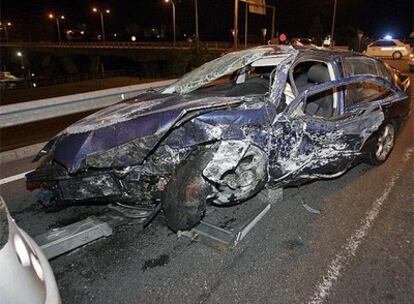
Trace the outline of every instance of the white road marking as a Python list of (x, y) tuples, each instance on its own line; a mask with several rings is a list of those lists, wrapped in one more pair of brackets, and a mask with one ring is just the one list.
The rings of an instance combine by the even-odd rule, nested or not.
[(25, 177), (25, 175), (33, 171), (34, 170), (31, 170), (29, 171), (12, 176), (4, 178), (0, 180), (0, 185), (1, 185), (16, 181), (17, 180), (19, 180)]
[[(308, 303), (309, 304), (320, 304), (324, 302), (334, 284), (338, 279), (341, 273), (341, 271), (346, 265), (349, 259), (353, 257), (362, 241), (362, 240), (367, 234), (369, 229), (379, 213), (383, 204), (388, 197), (395, 183), (399, 178), (401, 169), (392, 176), (391, 180), (387, 185), (382, 194), (373, 204), (363, 221), (361, 226), (347, 241), (346, 245), (334, 258), (330, 263), (327, 271), (323, 277), (321, 282), (318, 283), (316, 290), (314, 294)], [(414, 151), (414, 149), (410, 147), (406, 152), (403, 158), (403, 163), (406, 163), (410, 158)]]

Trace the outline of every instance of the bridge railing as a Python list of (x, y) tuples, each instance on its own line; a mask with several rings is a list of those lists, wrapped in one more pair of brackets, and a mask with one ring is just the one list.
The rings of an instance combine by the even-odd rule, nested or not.
[[(110, 41), (106, 42), (63, 42), (59, 43), (51, 42), (13, 42), (3, 43), (1, 47), (20, 47), (24, 48), (27, 47), (50, 48), (108, 48), (151, 49), (190, 49), (194, 47), (193, 42), (181, 41), (177, 42), (175, 45), (170, 42), (139, 42), (117, 41)], [(226, 50), (231, 48), (233, 46), (229, 43), (220, 41), (213, 41), (209, 42), (200, 42), (200, 45), (209, 49), (216, 50)]]

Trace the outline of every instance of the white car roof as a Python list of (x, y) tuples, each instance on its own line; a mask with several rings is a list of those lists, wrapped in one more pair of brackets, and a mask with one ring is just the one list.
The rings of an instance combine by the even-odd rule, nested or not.
[(381, 41), (392, 41), (398, 44), (404, 44), (404, 43), (397, 39), (379, 39), (373, 42), (373, 43)]

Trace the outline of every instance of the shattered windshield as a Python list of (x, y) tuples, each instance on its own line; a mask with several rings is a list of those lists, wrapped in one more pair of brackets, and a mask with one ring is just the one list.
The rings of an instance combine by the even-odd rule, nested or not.
[[(272, 62), (265, 65), (269, 68), (267, 69), (261, 69), (257, 66), (263, 66), (266, 64), (257, 64), (254, 72), (252, 69), (254, 62), (262, 58), (269, 53), (274, 52), (274, 48), (270, 47), (262, 47), (230, 53), (207, 63), (203, 65), (191, 72), (185, 75), (175, 83), (165, 89), (162, 93), (170, 93), (187, 94), (196, 90), (213, 86), (217, 84), (224, 84), (230, 81), (234, 81), (236, 83), (245, 82), (246, 78), (236, 78), (241, 71), (246, 72), (260, 74), (270, 74), (271, 70), (282, 60), (275, 60)], [(284, 59), (288, 55), (284, 54), (280, 54)], [(269, 84), (267, 81), (266, 85), (267, 89)]]

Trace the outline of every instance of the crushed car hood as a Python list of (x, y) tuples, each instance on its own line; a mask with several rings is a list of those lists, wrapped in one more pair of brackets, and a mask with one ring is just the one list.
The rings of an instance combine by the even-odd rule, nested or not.
[[(141, 163), (146, 157), (172, 128), (183, 119), (190, 119), (194, 116), (219, 108), (224, 108), (241, 102), (240, 98), (228, 97), (204, 97), (186, 96), (156, 93), (145, 93), (133, 99), (120, 103), (97, 112), (85, 118), (70, 126), (58, 135), (53, 141), (53, 159), (67, 168), (69, 172), (73, 173), (84, 167), (100, 167), (98, 163), (100, 154), (106, 152), (105, 159), (111, 152), (116, 159), (117, 151), (111, 149), (124, 145), (128, 145), (127, 150), (133, 151), (135, 164)], [(114, 166), (122, 167), (126, 164), (131, 165), (130, 161), (125, 162), (121, 160), (113, 162)]]

